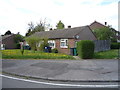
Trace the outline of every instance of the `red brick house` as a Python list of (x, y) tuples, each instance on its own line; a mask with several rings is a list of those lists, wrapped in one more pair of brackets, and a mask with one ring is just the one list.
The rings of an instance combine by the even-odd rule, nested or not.
[(96, 21), (95, 21), (89, 25), (92, 30), (98, 29), (101, 28), (107, 27), (107, 25), (106, 27), (107, 23), (106, 21), (104, 25)]
[(103, 24), (102, 24), (99, 22), (95, 21), (89, 25), (92, 30), (98, 29), (101, 28), (107, 27), (111, 28), (112, 31), (117, 35), (119, 32), (113, 28), (106, 24), (108, 23), (106, 22)]
[(8, 35), (2, 36), (2, 39), (0, 41), (0, 49), (15, 49), (16, 48), (14, 40), (15, 34), (12, 34)]
[(81, 27), (69, 28), (61, 30), (57, 30), (47, 31), (37, 32), (34, 34), (32, 34), (41, 38), (46, 37), (50, 40), (48, 42), (50, 46), (51, 47), (53, 48), (51, 49), (57, 48), (59, 52), (67, 54), (70, 54), (70, 48), (75, 48), (76, 46), (76, 42), (82, 40), (97, 40), (94, 34), (90, 28), (89, 26), (83, 26)]
[(120, 32), (116, 30), (108, 25), (107, 26), (107, 22), (106, 22), (103, 24), (100, 23), (96, 21), (95, 21), (89, 25), (92, 30), (93, 31), (97, 29), (104, 28), (105, 27), (109, 27), (112, 31), (113, 32), (116, 34), (115, 36), (117, 39), (118, 42), (120, 39), (119, 38)]

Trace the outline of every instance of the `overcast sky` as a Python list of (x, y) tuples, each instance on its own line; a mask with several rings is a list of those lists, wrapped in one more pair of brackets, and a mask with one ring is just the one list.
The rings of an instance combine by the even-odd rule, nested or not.
[(7, 30), (9, 30), (13, 33), (21, 32), (20, 33), (20, 34), (25, 35), (28, 29), (28, 23), (32, 21), (35, 25), (40, 20), (46, 18), (47, 22), (50, 23), (53, 28), (55, 28), (57, 22), (60, 20), (64, 23), (66, 28), (67, 28), (68, 25), (72, 25), (70, 26), (75, 27), (81, 26), (88, 25), (95, 21), (95, 20), (103, 24), (105, 23), (103, 22), (108, 22), (109, 26), (110, 25), (117, 30), (118, 28), (118, 1), (120, 0), (0, 0), (0, 34), (4, 34)]

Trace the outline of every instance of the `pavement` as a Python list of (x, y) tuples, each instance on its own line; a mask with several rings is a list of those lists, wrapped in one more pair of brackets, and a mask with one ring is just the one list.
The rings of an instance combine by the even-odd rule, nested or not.
[(88, 59), (84, 60), (9, 60), (5, 59), (7, 60), (2, 60), (2, 71), (10, 74), (14, 74), (16, 75), (29, 77), (46, 80), (61, 81), (66, 81), (77, 82), (84, 81), (91, 82), (89, 81), (103, 82), (108, 81), (106, 82), (112, 81), (117, 82), (118, 80), (118, 60), (101, 60), (103, 59), (96, 60), (92, 60)]

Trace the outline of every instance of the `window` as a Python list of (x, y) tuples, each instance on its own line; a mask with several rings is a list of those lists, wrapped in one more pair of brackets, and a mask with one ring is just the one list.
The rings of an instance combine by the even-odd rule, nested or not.
[(68, 39), (61, 39), (60, 42), (60, 47), (63, 48), (68, 48)]
[(55, 48), (55, 41), (53, 40), (49, 40), (48, 42), (50, 47), (53, 49)]
[(5, 50), (5, 44), (1, 44), (0, 49), (1, 50)]

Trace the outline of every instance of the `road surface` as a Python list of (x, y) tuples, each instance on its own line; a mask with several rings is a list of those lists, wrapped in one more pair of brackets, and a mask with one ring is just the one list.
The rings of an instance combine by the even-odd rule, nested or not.
[[(87, 84), (83, 83), (79, 83), (75, 84), (76, 83), (68, 84), (59, 83), (57, 82), (58, 83), (43, 82), (33, 80), (18, 78), (9, 76), (1, 75), (3, 83), (2, 81), (2, 88), (118, 88), (118, 84), (116, 83), (110, 83), (112, 84), (108, 83), (110, 84), (104, 83), (104, 85), (103, 85), (96, 83), (96, 85), (92, 85), (90, 82), (86, 83)], [(89, 83), (89, 86), (88, 84)]]

